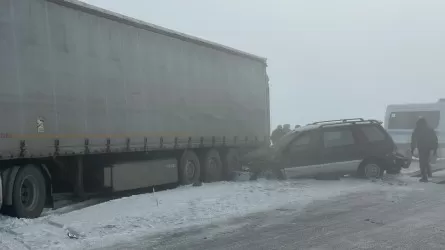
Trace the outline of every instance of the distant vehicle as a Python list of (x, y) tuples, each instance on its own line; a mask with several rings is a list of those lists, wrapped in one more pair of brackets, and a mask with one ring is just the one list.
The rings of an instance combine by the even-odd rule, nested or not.
[(269, 90), (266, 59), (264, 58), (117, 14), (74, 0), (0, 0), (0, 114), (3, 118), (0, 127), (0, 180), (3, 184), (0, 199), (1, 212), (12, 216), (30, 218), (39, 217), (44, 207), (53, 207), (59, 197), (86, 198), (96, 194), (126, 191), (173, 183), (185, 185), (226, 179), (233, 170), (240, 168), (239, 155), (270, 143)]
[(248, 156), (246, 167), (253, 172), (254, 179), (260, 176), (279, 178), (312, 177), (323, 175), (338, 175), (355, 174), (362, 177), (373, 178), (381, 177), (384, 173), (399, 173), (402, 168), (409, 168), (410, 159), (396, 152), (396, 147), (390, 136), (384, 129), (379, 121), (358, 118), (318, 122), (299, 128), (283, 137), (276, 145), (270, 148), (267, 152), (263, 149), (262, 153), (253, 153)]
[(441, 99), (437, 102), (433, 103), (405, 104), (388, 105), (386, 112), (384, 126), (393, 139), (400, 152), (407, 156), (411, 154), (410, 150), (411, 136), (417, 121), (420, 117), (424, 117), (427, 121), (429, 126), (436, 131), (439, 141), (438, 157), (441, 158), (445, 157), (445, 151), (444, 149), (445, 139), (444, 135), (445, 131), (445, 119), (442, 119), (442, 116), (445, 116), (445, 99)]

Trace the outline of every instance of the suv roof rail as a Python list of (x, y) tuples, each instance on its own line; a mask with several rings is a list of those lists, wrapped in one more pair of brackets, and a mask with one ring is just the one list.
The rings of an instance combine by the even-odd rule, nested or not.
[(371, 119), (367, 121), (370, 121), (372, 123), (383, 124), (383, 122), (378, 120), (373, 119)]
[(322, 121), (309, 124), (307, 125), (319, 125), (320, 127), (331, 126), (346, 124), (358, 124), (356, 123), (363, 124), (377, 124), (381, 125), (383, 123), (381, 122), (373, 119), (365, 120), (362, 118), (356, 118), (352, 119), (346, 119), (336, 120)]
[(316, 125), (326, 123), (340, 123), (357, 122), (361, 122), (366, 121), (362, 118), (353, 118), (349, 119), (344, 119), (330, 120), (315, 122), (307, 125)]

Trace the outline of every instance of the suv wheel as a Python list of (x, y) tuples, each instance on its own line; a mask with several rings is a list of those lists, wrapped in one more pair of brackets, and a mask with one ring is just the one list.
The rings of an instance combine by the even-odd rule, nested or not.
[(378, 162), (368, 161), (369, 162), (364, 162), (359, 168), (359, 176), (366, 178), (379, 178), (383, 176), (384, 170)]

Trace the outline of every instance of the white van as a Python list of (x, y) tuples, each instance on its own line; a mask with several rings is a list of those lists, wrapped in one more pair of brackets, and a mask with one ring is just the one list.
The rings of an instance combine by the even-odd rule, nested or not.
[(398, 148), (400, 153), (406, 154), (410, 154), (410, 150), (411, 136), (417, 121), (421, 116), (427, 120), (429, 126), (435, 130), (438, 136), (439, 144), (438, 155), (439, 159), (445, 157), (445, 150), (444, 146), (445, 142), (445, 99), (440, 99), (439, 101), (434, 103), (412, 104), (402, 104), (390, 105), (387, 107), (384, 124), (385, 128), (392, 137)]

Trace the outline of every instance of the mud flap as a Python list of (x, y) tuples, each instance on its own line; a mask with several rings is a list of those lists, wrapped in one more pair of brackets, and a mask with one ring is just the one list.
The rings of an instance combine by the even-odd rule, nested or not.
[(0, 174), (0, 208), (2, 207), (3, 201), (3, 194), (2, 181), (2, 177)]

